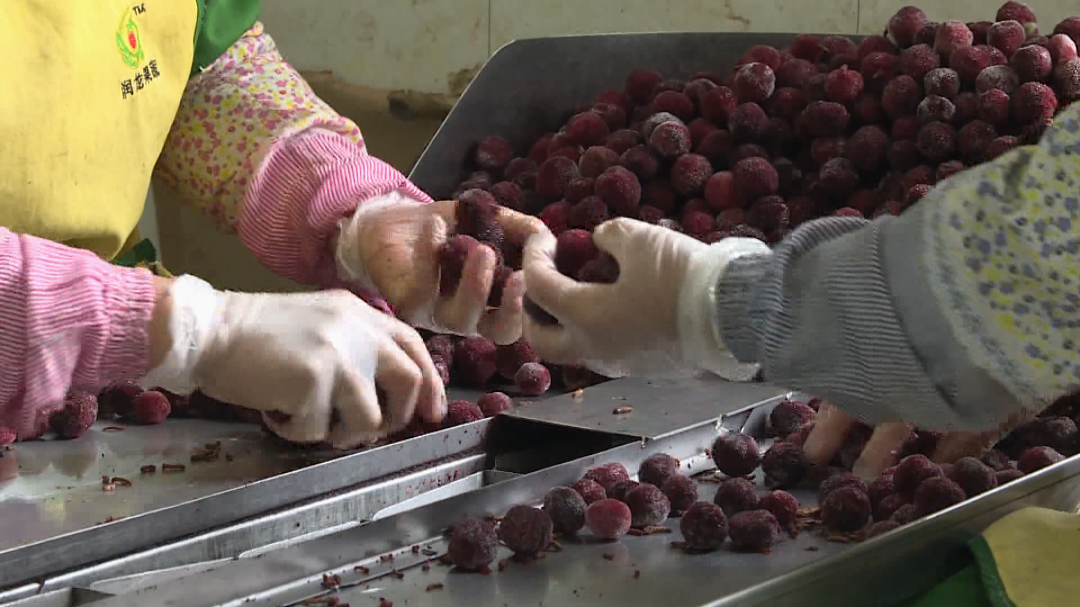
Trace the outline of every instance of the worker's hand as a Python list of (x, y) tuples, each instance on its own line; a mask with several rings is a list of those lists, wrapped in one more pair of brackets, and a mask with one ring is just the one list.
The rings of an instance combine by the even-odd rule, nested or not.
[[(451, 297), (440, 297), (438, 251), (454, 228), (457, 202), (449, 200), (424, 203), (395, 196), (362, 204), (351, 219), (342, 222), (336, 253), (340, 275), (353, 283), (378, 290), (394, 307), (400, 317), (411, 325), (438, 332), (470, 336), (478, 334), (498, 344), (510, 344), (521, 337), (523, 283), (521, 272), (515, 272), (505, 286), (500, 307), (488, 308), (487, 304), (497, 262), (494, 252), (486, 247), (479, 247), (467, 259), (459, 286)], [(541, 220), (501, 207), (498, 219), (508, 240), (522, 245), (529, 235), (548, 231)]]
[[(899, 422), (883, 423), (875, 429), (853, 468), (854, 473), (868, 479), (876, 478), (884, 469), (896, 464), (896, 455), (911, 434), (913, 426)], [(804, 451), (812, 462), (825, 466), (840, 449), (854, 420), (832, 405), (822, 405), (811, 431), (804, 444)], [(930, 459), (938, 463), (950, 463), (966, 456), (978, 457), (983, 449), (1001, 437), (1003, 431), (989, 432), (952, 432), (945, 435), (939, 442)]]
[(715, 324), (714, 288), (727, 263), (742, 255), (769, 251), (765, 244), (753, 239), (729, 238), (710, 246), (676, 231), (621, 217), (600, 225), (592, 235), (598, 248), (612, 255), (619, 265), (619, 278), (612, 284), (582, 283), (559, 273), (555, 265), (556, 238), (548, 232), (531, 237), (526, 246), (524, 268), (528, 298), (557, 319), (559, 324), (548, 324), (527, 314), (524, 333), (538, 357), (549, 362), (583, 365), (605, 376), (682, 376), (705, 370), (744, 380), (753, 374), (748, 365), (741, 365), (722, 347)]
[(439, 374), (416, 331), (404, 323), (373, 308), (347, 291), (283, 294), (249, 294), (217, 291), (196, 277), (177, 277), (169, 289), (171, 309), (167, 323), (172, 345), (163, 362), (141, 381), (145, 385), (158, 385), (173, 392), (187, 393), (196, 388), (219, 400), (264, 412), (268, 426), (285, 439), (300, 442), (331, 441), (335, 446), (346, 448), (373, 440), (406, 425), (416, 412), (427, 421), (440, 422), (445, 408), (445, 396)]

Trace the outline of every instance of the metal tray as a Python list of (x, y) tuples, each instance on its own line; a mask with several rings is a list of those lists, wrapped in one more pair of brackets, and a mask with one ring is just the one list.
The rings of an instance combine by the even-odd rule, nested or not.
[[(1080, 458), (1075, 457), (863, 544), (829, 543), (820, 531), (807, 531), (774, 547), (772, 555), (740, 554), (727, 549), (705, 555), (689, 555), (669, 547), (679, 536), (676, 519), (668, 522), (674, 533), (626, 538), (614, 543), (593, 543), (587, 538), (562, 541), (562, 551), (526, 565), (509, 560), (505, 570), (491, 575), (461, 574), (431, 561), (445, 550), (442, 530), (464, 516), (500, 515), (513, 504), (538, 502), (551, 486), (570, 484), (592, 466), (617, 460), (633, 471), (651, 454), (664, 451), (678, 457), (691, 473), (711, 469), (711, 460), (704, 454), (721, 428), (740, 429), (758, 435), (774, 400), (657, 440), (640, 441), (512, 479), (354, 528), (207, 571), (102, 601), (100, 605), (170, 604), (180, 606), (227, 605), (296, 605), (313, 598), (331, 595), (351, 604), (369, 604), (382, 596), (396, 604), (496, 605), (515, 604), (621, 605), (625, 604), (714, 605), (889, 605), (934, 583), (955, 564), (965, 542), (1006, 511), (1030, 504), (1072, 510), (1080, 500)], [(323, 588), (323, 574), (339, 574), (342, 586), (334, 593)], [(814, 490), (795, 490), (803, 506), (815, 503)], [(702, 499), (710, 499), (714, 485), (702, 484)]]

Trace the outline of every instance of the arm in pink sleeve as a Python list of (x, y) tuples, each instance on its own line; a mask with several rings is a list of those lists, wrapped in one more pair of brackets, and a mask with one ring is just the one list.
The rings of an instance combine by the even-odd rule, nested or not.
[(300, 283), (338, 286), (330, 242), (339, 220), (352, 214), (360, 203), (397, 191), (414, 200), (431, 200), (390, 165), (368, 154), (357, 125), (338, 114), (317, 97), (300, 75), (283, 59), (258, 22), (219, 59), (190, 82), (158, 165), (158, 177), (213, 217), (221, 227), (238, 232), (243, 242), (270, 270)]
[(140, 377), (149, 370), (147, 326), (153, 310), (155, 298), (152, 276), (148, 271), (111, 265), (92, 254), (32, 236), (18, 235), (0, 227), (0, 367), (0, 425), (15, 429), (21, 440), (36, 438), (44, 431), (50, 413), (58, 409), (69, 387), (93, 391), (122, 376)]

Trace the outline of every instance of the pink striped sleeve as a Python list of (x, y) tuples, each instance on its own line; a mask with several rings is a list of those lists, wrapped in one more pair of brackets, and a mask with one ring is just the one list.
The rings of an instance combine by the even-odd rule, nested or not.
[(395, 169), (368, 154), (358, 127), (319, 99), (300, 75), (284, 60), (258, 22), (221, 57), (189, 83), (157, 168), (158, 177), (227, 230), (234, 230), (263, 263), (276, 272), (300, 283), (339, 287), (328, 243), (338, 221), (371, 197), (399, 190), (415, 200), (431, 200)]
[(143, 376), (148, 370), (148, 343), (147, 328), (155, 298), (151, 274), (145, 270), (112, 266), (91, 253), (30, 236), (15, 234), (0, 227), (0, 369), (0, 425), (15, 429), (21, 440), (36, 438), (43, 432), (50, 413), (57, 409), (69, 387), (93, 391), (117, 378)]

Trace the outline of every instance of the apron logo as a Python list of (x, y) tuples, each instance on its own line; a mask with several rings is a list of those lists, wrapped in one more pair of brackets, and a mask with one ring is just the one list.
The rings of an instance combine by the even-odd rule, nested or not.
[(122, 16), (116, 34), (116, 45), (122, 60), (129, 68), (136, 68), (144, 57), (138, 26), (133, 17), (145, 11), (144, 6), (140, 4), (125, 12)]
[(122, 14), (116, 33), (116, 47), (124, 64), (135, 71), (133, 77), (120, 80), (122, 98), (126, 100), (145, 88), (150, 83), (160, 76), (157, 60), (152, 58), (140, 70), (140, 66), (146, 58), (138, 26), (134, 17), (145, 13), (145, 5), (140, 3)]

